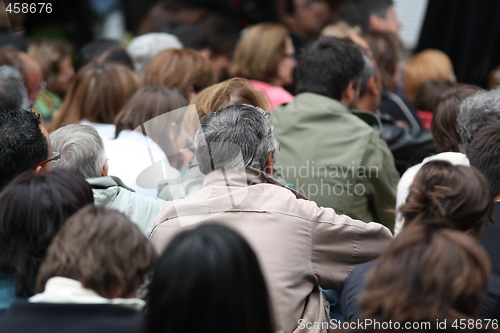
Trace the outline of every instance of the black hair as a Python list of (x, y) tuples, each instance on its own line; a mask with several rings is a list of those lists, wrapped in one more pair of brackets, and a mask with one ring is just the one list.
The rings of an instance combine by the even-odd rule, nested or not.
[(161, 27), (158, 32), (168, 33), (176, 36), (182, 44), (184, 48), (190, 48), (198, 51), (209, 46), (208, 43), (208, 37), (206, 32), (204, 28), (196, 24), (181, 22), (172, 22)]
[(120, 42), (118, 40), (108, 39), (101, 39), (89, 43), (82, 47), (79, 51), (76, 57), (75, 67), (75, 71), (77, 71), (84, 66), (89, 63), (98, 58), (106, 51), (110, 49), (115, 47), (120, 46)]
[(9, 184), (0, 194), (0, 273), (15, 277), (16, 287), (16, 296), (21, 297), (28, 297), (34, 294), (37, 275), (39, 267), (52, 240), (63, 224), (70, 216), (81, 208), (89, 204), (93, 204), (92, 188), (81, 175), (73, 171), (59, 169), (57, 171), (40, 174), (28, 171), (20, 175)]
[(40, 116), (33, 112), (28, 110), (4, 110), (0, 112), (0, 191), (14, 178), (22, 172), (32, 169), (39, 163), (47, 159), (49, 154), (49, 143), (40, 128)]
[(374, 15), (385, 18), (386, 16), (387, 9), (393, 6), (393, 0), (347, 0), (343, 2), (340, 11), (340, 19), (352, 26), (359, 26), (362, 30), (364, 34), (370, 30), (370, 15)]
[(27, 52), (28, 48), (28, 42), (24, 36), (12, 33), (8, 28), (0, 24), (0, 48), (8, 48), (13, 49), (18, 51)]
[(332, 37), (321, 37), (303, 52), (300, 57), (297, 69), (298, 76), (297, 89), (297, 93), (308, 92), (314, 93), (326, 96), (340, 101), (342, 98), (342, 94), (351, 82), (355, 85), (360, 77), (364, 68), (364, 60), (358, 46), (346, 39), (339, 39)]
[(478, 169), (487, 179), (494, 195), (500, 195), (500, 122), (498, 122), (493, 124), (485, 126), (479, 130), (470, 144), (467, 150), (467, 156), (470, 162), (470, 165)]
[(195, 228), (182, 231), (173, 238), (158, 261), (147, 299), (146, 326), (146, 333), (196, 333), (200, 332), (209, 333), (237, 332), (242, 333), (271, 333), (273, 329), (271, 310), (266, 285), (256, 256), (246, 240), (236, 232), (225, 226), (213, 223), (205, 223)]

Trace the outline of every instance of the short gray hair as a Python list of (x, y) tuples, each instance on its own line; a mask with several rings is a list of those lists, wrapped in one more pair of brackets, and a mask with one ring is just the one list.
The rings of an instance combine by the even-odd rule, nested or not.
[(476, 134), (482, 127), (495, 123), (500, 122), (500, 87), (489, 91), (480, 91), (475, 94), (464, 99), (459, 107), (459, 112), (457, 120), (457, 128), (462, 140), (461, 149), (466, 155), (468, 146)]
[(141, 76), (148, 62), (157, 54), (161, 51), (168, 49), (182, 49), (182, 44), (176, 36), (166, 33), (149, 33), (144, 35), (133, 38), (127, 48), (127, 50), (134, 60), (136, 70)]
[(54, 168), (61, 168), (74, 170), (80, 173), (86, 178), (102, 177), (102, 169), (107, 160), (103, 142), (97, 131), (91, 126), (75, 124), (71, 124), (60, 128), (50, 135), (52, 143), (53, 150), (58, 152), (62, 155), (62, 159), (51, 166)]
[(215, 170), (234, 168), (252, 167), (262, 171), (266, 170), (268, 153), (273, 153), (273, 159), (277, 156), (279, 149), (279, 144), (273, 133), (273, 127), (270, 121), (268, 112), (255, 106), (245, 105), (232, 105), (206, 116), (195, 136), (196, 157), (201, 171), (205, 175)]
[(22, 74), (16, 69), (10, 66), (4, 65), (0, 67), (0, 112), (4, 110), (20, 110), (27, 107), (28, 102), (28, 95)]

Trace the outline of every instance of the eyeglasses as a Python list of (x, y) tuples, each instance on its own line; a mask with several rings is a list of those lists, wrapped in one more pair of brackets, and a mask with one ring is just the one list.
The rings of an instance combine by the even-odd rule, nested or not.
[(62, 156), (61, 154), (57, 152), (53, 152), (52, 156), (51, 158), (39, 163), (34, 167), (35, 169), (40, 166), (42, 166), (52, 161), (53, 162), (59, 161), (60, 160)]

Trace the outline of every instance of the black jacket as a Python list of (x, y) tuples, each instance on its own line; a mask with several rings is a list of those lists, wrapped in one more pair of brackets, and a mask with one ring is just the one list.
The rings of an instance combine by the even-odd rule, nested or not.
[(69, 304), (47, 303), (30, 303), (24, 300), (19, 300), (13, 303), (11, 307), (0, 314), (0, 332), (5, 333), (19, 333), (23, 332), (38, 333), (126, 333), (142, 333), (143, 312), (136, 310), (117, 305), (109, 304)]
[(421, 162), (425, 158), (437, 153), (435, 144), (432, 135), (429, 130), (419, 128), (401, 127), (397, 126), (393, 118), (389, 115), (378, 112), (375, 114), (372, 112), (353, 110), (352, 112), (375, 129), (381, 132), (382, 139), (386, 142), (394, 157), (396, 168), (401, 175), (410, 167)]

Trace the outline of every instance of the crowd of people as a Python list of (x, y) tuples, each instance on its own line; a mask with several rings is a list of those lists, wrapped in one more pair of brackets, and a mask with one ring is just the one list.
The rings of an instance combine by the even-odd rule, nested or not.
[(346, 327), (352, 331), (385, 331), (388, 326), (341, 325), (376, 321), (409, 331), (465, 328), (476, 330), (497, 329), (500, 316), (500, 211), (500, 88), (483, 88), (457, 81), (450, 58), (439, 50), (427, 49), (404, 60), (393, 0), (346, 0), (337, 8), (327, 1), (283, 1), (279, 21), (254, 24), (241, 31), (228, 31), (223, 17), (162, 1), (153, 7), (140, 26), (140, 33), (124, 46), (119, 40), (99, 39), (76, 49), (66, 42), (30, 38), (0, 30), (0, 332), (115, 332), (148, 333), (227, 332), (258, 333), (327, 332)]

